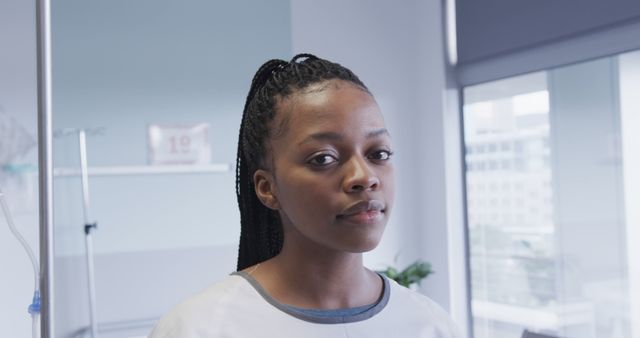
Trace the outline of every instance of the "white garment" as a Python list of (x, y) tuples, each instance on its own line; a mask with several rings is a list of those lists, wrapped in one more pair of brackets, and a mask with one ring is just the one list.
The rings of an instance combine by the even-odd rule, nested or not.
[(378, 304), (363, 314), (341, 318), (339, 322), (327, 323), (327, 318), (302, 318), (287, 312), (284, 306), (276, 302), (249, 276), (241, 273), (231, 275), (183, 302), (163, 317), (150, 334), (149, 338), (247, 338), (255, 337), (263, 338), (325, 338), (329, 337), (358, 338), (392, 337), (403, 338), (459, 338), (456, 328), (447, 313), (434, 302), (425, 296), (408, 289), (385, 277), (385, 292)]

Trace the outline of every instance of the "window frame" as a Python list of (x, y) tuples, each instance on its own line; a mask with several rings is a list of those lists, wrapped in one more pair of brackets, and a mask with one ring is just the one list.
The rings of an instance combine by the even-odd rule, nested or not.
[[(473, 324), (470, 256), (469, 235), (469, 211), (467, 201), (467, 189), (466, 172), (467, 172), (463, 109), (464, 103), (464, 88), (470, 86), (540, 71), (546, 71), (556, 68), (633, 51), (640, 50), (640, 20), (586, 32), (577, 36), (555, 40), (529, 48), (499, 55), (486, 59), (452, 66), (447, 64), (447, 72), (452, 80), (457, 101), (448, 105), (448, 114), (457, 114), (457, 125), (453, 123), (444, 123), (445, 133), (451, 137), (456, 137), (461, 145), (452, 156), (457, 156), (460, 164), (460, 182), (454, 187), (447, 187), (448, 194), (460, 194), (461, 198), (458, 213), (463, 219), (461, 232), (465, 238), (454, 237), (454, 242), (462, 240), (464, 248), (464, 290), (452, 285), (450, 292), (464, 292), (466, 315), (465, 322), (466, 326), (463, 330), (469, 338), (474, 338)], [(460, 262), (457, 256), (449, 262)], [(450, 224), (450, 228), (456, 228), (455, 224)], [(461, 187), (462, 191), (455, 191)]]

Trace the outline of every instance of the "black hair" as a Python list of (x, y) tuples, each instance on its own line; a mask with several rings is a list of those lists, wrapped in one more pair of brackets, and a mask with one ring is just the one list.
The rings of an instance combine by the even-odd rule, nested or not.
[(283, 232), (279, 214), (263, 205), (256, 194), (253, 182), (253, 176), (256, 170), (265, 168), (266, 146), (267, 140), (273, 135), (271, 129), (278, 101), (286, 98), (293, 93), (316, 83), (334, 79), (347, 81), (368, 92), (367, 88), (352, 71), (338, 64), (322, 59), (310, 54), (298, 54), (289, 61), (274, 59), (268, 61), (261, 66), (254, 76), (247, 97), (243, 113), (239, 136), (236, 163), (236, 191), (241, 219), (241, 231), (237, 267), (238, 271), (276, 256), (280, 252), (283, 242)]

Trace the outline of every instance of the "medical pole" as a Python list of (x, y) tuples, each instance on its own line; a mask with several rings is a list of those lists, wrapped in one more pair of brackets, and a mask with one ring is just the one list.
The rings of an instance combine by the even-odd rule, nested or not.
[(92, 232), (96, 227), (96, 223), (90, 223), (89, 208), (90, 203), (89, 196), (88, 167), (87, 162), (86, 139), (86, 133), (84, 129), (80, 129), (78, 133), (79, 141), (80, 160), (81, 170), (82, 193), (83, 201), (84, 226), (86, 249), (86, 259), (89, 297), (90, 315), (90, 329), (92, 338), (98, 338), (97, 315), (94, 269), (93, 243)]

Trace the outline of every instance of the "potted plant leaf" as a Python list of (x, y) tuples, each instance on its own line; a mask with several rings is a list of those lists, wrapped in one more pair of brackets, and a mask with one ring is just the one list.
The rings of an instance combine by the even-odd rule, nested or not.
[(378, 272), (382, 274), (404, 286), (410, 288), (416, 288), (421, 282), (424, 279), (434, 272), (430, 263), (421, 260), (417, 260), (401, 271), (394, 267), (390, 266), (383, 270)]

